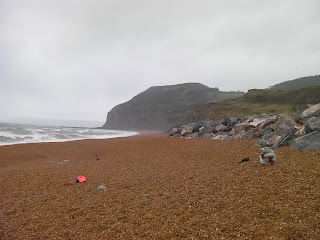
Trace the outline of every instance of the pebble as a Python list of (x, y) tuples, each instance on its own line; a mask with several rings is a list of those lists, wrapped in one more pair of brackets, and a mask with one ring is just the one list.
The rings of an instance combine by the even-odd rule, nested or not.
[(102, 190), (106, 189), (107, 187), (103, 185), (99, 185), (97, 188), (97, 189)]

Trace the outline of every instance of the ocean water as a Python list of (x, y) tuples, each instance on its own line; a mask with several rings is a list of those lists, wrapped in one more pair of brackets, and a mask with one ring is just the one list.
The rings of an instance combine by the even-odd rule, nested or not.
[(85, 127), (70, 127), (54, 126), (40, 125), (30, 124), (8, 123), (0, 123), (0, 146), (6, 145), (21, 144), (28, 143), (51, 142), (62, 142), (75, 140), (92, 139), (103, 139), (119, 137), (123, 137), (132, 136), (137, 134), (136, 132), (126, 131), (110, 130), (100, 129), (96, 129)]

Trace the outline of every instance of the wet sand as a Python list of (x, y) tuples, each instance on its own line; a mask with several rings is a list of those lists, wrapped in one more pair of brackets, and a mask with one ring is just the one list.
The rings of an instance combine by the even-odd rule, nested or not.
[[(159, 136), (156, 132), (131, 137), (101, 140), (87, 140), (59, 143), (48, 143), (26, 144), (0, 147), (0, 239), (319, 239), (320, 233), (320, 150), (302, 152), (286, 148), (276, 149), (277, 161), (274, 166), (261, 167), (259, 160), (259, 148), (254, 146), (254, 141), (228, 141), (189, 139), (177, 139)], [(84, 175), (88, 180), (84, 183), (75, 183), (77, 175)], [(97, 190), (98, 185), (106, 185), (106, 190)], [(251, 158), (249, 162), (237, 163), (247, 157)]]

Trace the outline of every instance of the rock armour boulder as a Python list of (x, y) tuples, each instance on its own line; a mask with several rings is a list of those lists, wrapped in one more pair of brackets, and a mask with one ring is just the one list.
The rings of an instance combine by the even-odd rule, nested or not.
[(312, 118), (306, 123), (305, 128), (306, 133), (310, 133), (316, 131), (320, 131), (320, 117), (314, 117)]
[[(210, 139), (223, 140), (236, 140), (258, 138), (258, 140), (255, 145), (261, 147), (266, 147), (277, 148), (292, 145), (292, 148), (302, 150), (319, 148), (320, 140), (318, 136), (320, 133), (320, 117), (309, 117), (317, 114), (319, 104), (315, 105), (309, 105), (302, 108), (295, 116), (292, 114), (287, 113), (279, 115), (268, 115), (264, 114), (259, 116), (250, 116), (242, 118), (225, 118), (219, 122), (207, 121), (208, 122), (192, 123), (178, 128), (174, 128), (169, 132), (168, 136), (181, 137)], [(304, 119), (306, 125), (301, 125), (294, 120), (297, 119)], [(300, 138), (294, 140), (295, 136)], [(299, 136), (304, 135), (301, 139)], [(307, 117), (310, 120), (306, 121)]]
[(294, 140), (292, 142), (290, 146), (291, 149), (302, 150), (308, 150), (319, 149), (320, 147), (320, 132), (316, 131), (315, 131), (304, 136), (297, 138)]
[(320, 103), (313, 105), (307, 105), (301, 108), (297, 113), (295, 117), (296, 122), (303, 124), (309, 120), (310, 118), (315, 117), (319, 117), (320, 115)]

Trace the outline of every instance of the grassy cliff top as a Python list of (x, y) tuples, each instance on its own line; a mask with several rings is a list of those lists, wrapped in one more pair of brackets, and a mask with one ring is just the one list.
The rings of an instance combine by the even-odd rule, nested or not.
[(320, 102), (320, 86), (316, 87), (311, 87), (300, 89), (268, 89), (264, 90), (258, 89), (249, 90), (243, 97), (235, 100), (229, 100), (217, 103), (212, 103), (195, 106), (192, 111), (193, 117), (196, 120), (200, 120), (204, 119), (209, 120), (219, 120), (228, 117), (238, 117), (265, 113), (270, 114), (274, 114), (288, 112), (295, 112), (304, 105), (309, 104), (315, 104)]
[(289, 89), (304, 88), (314, 86), (320, 86), (320, 75), (314, 75), (316, 76), (312, 76), (304, 77), (293, 80), (283, 82), (270, 87), (272, 89)]

